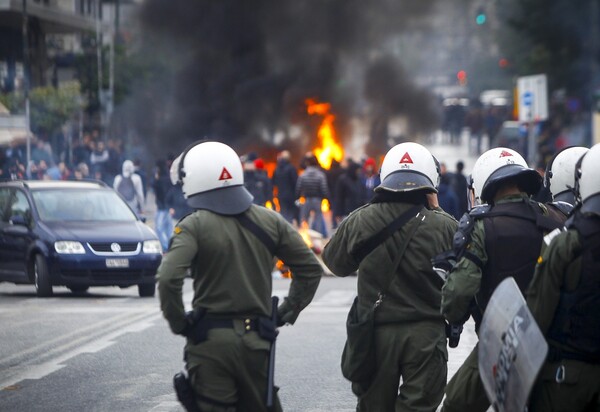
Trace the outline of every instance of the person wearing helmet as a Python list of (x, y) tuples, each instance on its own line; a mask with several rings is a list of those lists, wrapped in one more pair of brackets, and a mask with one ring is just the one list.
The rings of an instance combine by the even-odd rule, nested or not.
[(528, 292), (527, 303), (549, 345), (549, 353), (531, 396), (529, 411), (600, 411), (600, 252), (600, 172), (600, 144), (596, 144), (583, 155), (574, 174), (576, 195), (580, 200), (572, 220), (567, 223), (567, 230), (556, 234), (540, 258)]
[[(453, 256), (450, 266), (450, 272), (442, 289), (442, 312), (450, 324), (463, 324), (471, 315), (475, 322), (475, 328), (478, 333), (482, 317), (493, 291), (503, 279), (510, 276), (514, 277), (524, 295), (533, 274), (536, 261), (541, 249), (544, 235), (563, 225), (564, 215), (530, 199), (531, 194), (537, 193), (542, 183), (542, 177), (536, 170), (529, 168), (522, 156), (514, 150), (500, 147), (489, 150), (479, 157), (472, 170), (471, 195), (473, 203), (478, 205), (460, 219), (458, 231), (454, 237)], [(443, 411), (486, 411), (490, 405), (479, 375), (478, 364), (478, 347), (477, 345), (447, 385)]]
[(552, 197), (552, 202), (548, 204), (551, 207), (555, 207), (566, 215), (570, 213), (575, 203), (574, 184), (575, 186), (575, 166), (577, 162), (589, 149), (584, 147), (576, 147), (564, 148), (556, 154), (549, 163), (544, 174), (544, 185), (549, 191)]
[[(271, 306), (273, 258), (277, 255), (291, 270), (293, 277), (288, 296), (276, 310), (276, 325), (293, 324), (302, 310), (311, 302), (323, 272), (321, 265), (295, 229), (276, 212), (253, 204), (251, 195), (244, 186), (242, 164), (236, 152), (225, 144), (216, 142), (197, 142), (189, 147), (174, 162), (171, 168), (172, 183), (180, 182), (188, 204), (194, 211), (180, 220), (175, 226), (168, 250), (157, 272), (161, 309), (172, 331), (187, 338), (185, 353), (186, 366), (195, 397), (195, 406), (202, 411), (267, 411), (269, 350), (277, 332), (272, 321), (273, 312)], [(193, 311), (186, 314), (182, 297), (182, 287), (189, 268), (193, 280), (194, 294), (192, 303)], [(272, 410), (281, 411), (281, 405), (275, 393)]]
[[(435, 410), (441, 401), (447, 377), (447, 352), (444, 320), (440, 313), (441, 289), (443, 282), (430, 267), (430, 258), (451, 246), (453, 234), (457, 226), (456, 220), (438, 208), (429, 208), (429, 197), (435, 198), (440, 176), (437, 161), (425, 147), (413, 142), (398, 144), (388, 151), (381, 166), (381, 184), (375, 188), (371, 202), (357, 209), (346, 217), (324, 249), (322, 259), (336, 276), (347, 276), (358, 271), (358, 296), (354, 306), (360, 319), (374, 310), (375, 369), (364, 378), (354, 378), (342, 369), (345, 377), (352, 381), (352, 389), (358, 400), (358, 411)], [(342, 356), (344, 364), (348, 358), (347, 354)]]

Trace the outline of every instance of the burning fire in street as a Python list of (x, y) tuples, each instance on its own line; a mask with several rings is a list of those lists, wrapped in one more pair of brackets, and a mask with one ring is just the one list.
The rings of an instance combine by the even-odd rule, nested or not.
[(318, 130), (318, 136), (321, 147), (314, 148), (314, 152), (321, 166), (325, 169), (330, 169), (332, 160), (341, 161), (344, 153), (343, 149), (337, 140), (336, 132), (333, 124), (336, 116), (330, 113), (331, 103), (320, 103), (313, 99), (306, 99), (307, 111), (308, 115), (317, 115), (323, 118)]

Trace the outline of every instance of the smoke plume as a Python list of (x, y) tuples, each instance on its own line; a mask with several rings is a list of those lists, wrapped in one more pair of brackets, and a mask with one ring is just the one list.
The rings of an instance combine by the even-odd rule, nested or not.
[[(390, 41), (407, 30), (419, 27), (435, 0), (414, 1), (382, 0), (322, 0), (318, 1), (232, 0), (149, 0), (144, 2), (139, 16), (142, 28), (144, 54), (160, 63), (160, 74), (141, 86), (137, 98), (145, 109), (136, 118), (139, 129), (158, 146), (180, 149), (191, 141), (207, 136), (227, 143), (242, 151), (262, 138), (261, 146), (275, 146), (275, 134), (284, 134), (276, 146), (298, 149), (288, 135), (290, 124), (309, 124), (303, 101), (309, 97), (330, 102), (341, 124), (368, 106), (371, 117), (375, 120), (401, 114), (408, 118), (412, 131), (427, 130), (433, 117), (426, 95), (415, 87), (405, 74), (399, 61), (390, 57)], [(374, 147), (385, 150), (385, 138), (374, 136)]]

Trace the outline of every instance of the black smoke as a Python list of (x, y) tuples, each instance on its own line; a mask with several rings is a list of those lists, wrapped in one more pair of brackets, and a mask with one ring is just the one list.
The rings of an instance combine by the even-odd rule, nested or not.
[[(435, 0), (410, 1), (390, 0), (305, 0), (287, 1), (265, 0), (149, 0), (144, 2), (139, 15), (143, 34), (142, 53), (161, 67), (160, 74), (141, 84), (134, 106), (143, 109), (134, 116), (139, 130), (159, 148), (166, 142), (176, 151), (193, 140), (207, 136), (230, 144), (242, 151), (262, 138), (261, 145), (269, 146), (278, 131), (286, 136), (278, 146), (303, 151), (305, 147), (292, 147), (294, 143), (286, 134), (291, 124), (311, 124), (305, 112), (304, 100), (310, 97), (330, 102), (343, 131), (345, 121), (367, 106), (374, 121), (400, 114), (408, 116), (413, 131), (430, 130), (433, 114), (425, 94), (416, 88), (403, 71), (399, 60), (390, 58), (389, 42), (396, 36), (420, 26)], [(385, 138), (374, 137), (374, 148), (385, 150)]]

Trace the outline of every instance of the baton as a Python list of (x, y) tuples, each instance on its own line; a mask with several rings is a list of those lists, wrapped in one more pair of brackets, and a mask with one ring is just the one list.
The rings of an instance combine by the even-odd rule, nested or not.
[(275, 334), (271, 343), (269, 357), (268, 377), (267, 386), (267, 400), (266, 405), (269, 412), (273, 411), (274, 395), (274, 378), (275, 356), (275, 347), (277, 331), (277, 319), (278, 297), (273, 295), (272, 300), (272, 308), (271, 319)]

